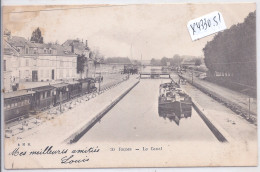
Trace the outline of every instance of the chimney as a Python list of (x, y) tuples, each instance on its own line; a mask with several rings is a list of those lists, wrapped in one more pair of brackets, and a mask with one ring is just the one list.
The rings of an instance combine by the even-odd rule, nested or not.
[(12, 37), (11, 36), (11, 32), (10, 31), (6, 29), (4, 32), (4, 36), (3, 36), (5, 40), (9, 41)]
[(86, 39), (86, 47), (88, 47), (88, 41)]
[(74, 53), (74, 43), (72, 43), (71, 46), (71, 52)]

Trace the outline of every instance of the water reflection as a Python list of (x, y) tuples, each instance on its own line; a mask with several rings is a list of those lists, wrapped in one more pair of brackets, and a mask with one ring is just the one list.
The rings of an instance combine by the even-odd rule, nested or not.
[(167, 119), (168, 118), (172, 123), (173, 121), (178, 125), (179, 125), (181, 118), (187, 118), (192, 116), (192, 112), (191, 110), (187, 110), (187, 111), (181, 113), (179, 109), (178, 108), (176, 109), (172, 108), (170, 111), (170, 109), (162, 108), (158, 107), (158, 110), (159, 116), (165, 118), (163, 119)]

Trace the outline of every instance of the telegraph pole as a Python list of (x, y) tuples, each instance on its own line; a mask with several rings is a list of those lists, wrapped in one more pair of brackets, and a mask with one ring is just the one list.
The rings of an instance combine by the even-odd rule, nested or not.
[(62, 113), (62, 94), (61, 90), (59, 95), (60, 99), (60, 113)]
[(141, 54), (141, 73), (143, 68), (142, 61), (142, 52)]
[(132, 42), (131, 44), (131, 61), (132, 59)]
[(101, 81), (101, 71), (99, 74), (99, 91), (100, 93)]
[(249, 113), (248, 111), (249, 115), (248, 114), (249, 118), (250, 120), (250, 95), (249, 98)]

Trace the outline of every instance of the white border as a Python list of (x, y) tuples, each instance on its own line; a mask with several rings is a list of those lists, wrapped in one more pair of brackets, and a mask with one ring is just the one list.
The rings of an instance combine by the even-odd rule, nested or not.
[[(260, 18), (259, 7), (260, 3), (255, 0), (251, 1), (247, 0), (191, 0), (109, 0), (111, 1), (105, 0), (43, 0), (39, 1), (35, 0), (1, 0), (1, 7), (7, 5), (56, 5), (63, 4), (61, 5), (73, 4), (77, 5), (82, 4), (153, 4), (176, 3), (233, 3), (256, 2), (257, 27), (257, 60), (259, 57), (260, 43), (260, 37), (258, 33), (260, 28), (260, 24), (259, 20)], [(197, 168), (199, 167), (191, 168), (128, 168), (106, 169), (56, 169), (34, 170), (36, 169), (30, 170), (8, 170), (4, 169), (3, 144), (3, 120), (1, 120), (1, 171), (16, 172), (24, 172), (28, 171), (33, 172), (31, 171), (44, 172), (48, 171), (61, 172), (70, 172), (93, 171), (97, 171), (106, 172), (104, 171), (112, 172), (117, 171), (115, 172), (122, 171), (127, 172), (131, 171), (131, 172), (135, 171), (148, 172), (148, 171), (159, 172), (163, 171), (164, 172), (176, 171), (187, 172), (187, 171), (198, 172), (213, 171), (211, 172), (226, 171), (236, 172), (239, 171), (248, 171), (253, 172), (260, 171), (260, 167), (207, 167)], [(259, 59), (257, 62), (257, 93), (257, 97), (259, 97), (260, 73), (260, 68), (259, 70), (260, 63)], [(260, 145), (258, 139), (258, 154), (259, 154)], [(260, 135), (258, 126), (258, 138)], [(2, 14), (1, 16), (1, 26), (2, 24)], [(2, 113), (2, 104), (1, 106), (1, 115)], [(258, 165), (260, 162), (258, 157)], [(2, 95), (1, 93), (1, 101), (2, 99)], [(258, 106), (259, 108), (259, 100), (258, 102)], [(258, 115), (260, 110), (258, 109)], [(258, 125), (259, 123), (259, 117), (258, 119)], [(1, 77), (2, 79), (2, 72)], [(1, 31), (2, 34), (2, 28)], [(2, 87), (2, 81), (1, 84)]]

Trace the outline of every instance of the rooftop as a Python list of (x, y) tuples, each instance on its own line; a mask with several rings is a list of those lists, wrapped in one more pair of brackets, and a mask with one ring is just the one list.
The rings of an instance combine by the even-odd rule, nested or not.
[(21, 90), (12, 92), (4, 93), (4, 97), (5, 99), (10, 98), (16, 97), (23, 96), (35, 93), (35, 91)]
[(46, 86), (59, 83), (62, 83), (62, 81), (51, 81), (47, 82), (20, 82), (19, 87), (21, 89), (31, 89), (39, 87)]
[[(51, 49), (56, 50), (51, 54), (54, 55), (66, 56), (70, 55), (83, 54), (83, 53), (87, 48), (89, 51), (89, 48), (85, 46), (85, 44), (84, 43), (79, 41), (80, 40), (67, 40), (64, 44), (60, 45), (61, 44), (57, 44), (47, 43), (49, 44), (43, 43), (35, 43), (28, 40), (23, 37), (15, 36), (13, 36), (6, 40), (6, 41), (14, 50), (18, 47), (25, 47), (41, 49)], [(5, 52), (10, 54), (11, 53), (11, 49), (9, 48), (10, 49), (6, 49)], [(42, 51), (38, 51), (37, 54), (47, 54)], [(28, 55), (35, 55), (33, 51), (33, 54), (30, 50)], [(72, 44), (74, 47), (74, 54), (72, 51)]]
[(26, 46), (31, 47), (36, 47), (35, 43), (33, 43), (27, 40), (23, 37), (16, 36), (12, 36), (8, 41), (9, 44), (15, 47), (22, 47)]
[(10, 43), (9, 45), (6, 41), (3, 41), (3, 53), (6, 55), (14, 55), (12, 54), (16, 55), (20, 55), (19, 54), (11, 45), (10, 47)]
[(59, 88), (64, 87), (70, 85), (67, 83), (59, 83), (57, 84), (53, 84), (50, 86), (56, 87), (54, 88)]

